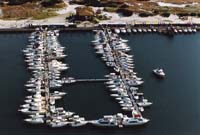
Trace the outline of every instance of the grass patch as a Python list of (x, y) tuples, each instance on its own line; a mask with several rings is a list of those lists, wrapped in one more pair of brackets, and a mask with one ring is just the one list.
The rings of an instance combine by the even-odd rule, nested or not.
[(25, 4), (13, 6), (7, 6), (9, 5), (2, 7), (2, 9), (3, 15), (1, 19), (5, 19), (9, 20), (12, 19), (16, 19), (16, 20), (29, 18), (38, 19), (43, 19), (55, 16), (56, 14), (53, 10), (53, 9), (44, 8), (39, 5), (35, 3), (27, 3)]
[(105, 6), (104, 11), (111, 12), (115, 12), (119, 9), (116, 7), (106, 7)]
[[(100, 6), (104, 7), (104, 11), (111, 12), (118, 12), (120, 8), (120, 12), (122, 10), (124, 10), (131, 13), (131, 12), (144, 15), (145, 17), (148, 13), (148, 15), (156, 15), (169, 16), (169, 14), (178, 14), (176, 15), (186, 14), (194, 16), (197, 15), (197, 17), (200, 13), (200, 7), (193, 5), (184, 7), (186, 8), (170, 7), (163, 7), (159, 6), (156, 2), (154, 2), (147, 0), (93, 0), (91, 5), (95, 5), (96, 1), (100, 2), (95, 6)], [(190, 4), (194, 2), (200, 2), (200, 0), (160, 0), (160, 1), (168, 3), (181, 4)], [(78, 0), (81, 1), (85, 1), (84, 5), (85, 4), (90, 4), (92, 2), (88, 0), (88, 3), (87, 2), (86, 0)], [(77, 0), (73, 0), (75, 1)]]
[(34, 14), (33, 13), (32, 18), (36, 20), (44, 19), (56, 16), (57, 14), (55, 12), (51, 12), (50, 10), (50, 12), (46, 11), (42, 11), (42, 12), (38, 14)]

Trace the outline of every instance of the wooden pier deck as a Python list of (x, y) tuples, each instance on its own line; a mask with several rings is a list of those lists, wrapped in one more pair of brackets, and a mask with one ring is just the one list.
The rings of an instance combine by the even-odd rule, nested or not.
[(108, 81), (108, 79), (76, 79), (76, 82), (103, 82)]

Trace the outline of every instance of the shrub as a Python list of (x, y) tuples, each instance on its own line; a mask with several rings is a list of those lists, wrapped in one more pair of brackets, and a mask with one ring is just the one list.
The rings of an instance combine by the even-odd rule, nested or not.
[(118, 8), (110, 7), (106, 7), (105, 6), (104, 11), (111, 12), (115, 12), (119, 9)]
[(189, 16), (189, 13), (178, 13), (179, 18), (180, 17)]
[(146, 17), (154, 15), (153, 14), (145, 12), (141, 12), (143, 13), (139, 13), (140, 18), (141, 17)]
[(194, 13), (190, 13), (190, 16), (197, 16), (197, 13), (193, 12)]
[(41, 4), (43, 5), (41, 6), (48, 7), (53, 6), (58, 3), (61, 3), (63, 1), (61, 0), (44, 0)]
[(167, 12), (163, 12), (165, 13), (159, 14), (163, 17), (169, 17), (170, 15), (171, 14)]
[(127, 16), (127, 17), (132, 15), (133, 13), (133, 12), (125, 8), (120, 8), (120, 10), (119, 8), (117, 12), (122, 14), (123, 16)]

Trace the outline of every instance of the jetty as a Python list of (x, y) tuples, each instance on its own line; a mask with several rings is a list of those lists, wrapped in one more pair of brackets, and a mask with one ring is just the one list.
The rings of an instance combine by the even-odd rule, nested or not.
[(105, 78), (106, 79), (72, 79), (74, 80), (67, 79), (63, 78), (65, 79), (62, 79), (62, 82), (67, 84), (72, 83), (85, 82), (105, 82), (109, 80)]
[[(45, 28), (47, 27), (52, 29), (56, 29), (60, 31), (60, 32), (64, 32), (83, 31), (90, 32), (94, 30), (100, 30), (103, 28), (108, 28), (112, 30), (113, 32), (117, 32), (117, 34), (121, 33), (123, 34), (127, 34), (134, 33), (132, 34), (147, 33), (156, 33), (168, 35), (185, 34), (191, 34), (200, 31), (200, 24), (194, 24), (190, 23), (186, 24), (172, 24), (168, 23), (164, 24), (165, 23), (155, 24), (144, 24), (146, 23), (138, 24), (130, 24), (122, 23), (124, 24), (116, 23), (101, 23), (92, 26), (86, 27), (80, 27), (75, 24), (73, 25), (52, 25), (54, 24), (48, 25), (30, 25), (25, 27), (15, 28), (1, 28), (0, 31), (1, 33), (20, 32), (26, 32), (31, 33), (29, 32), (34, 32), (36, 28), (41, 27)], [(124, 29), (126, 30), (124, 31), (120, 31)]]
[[(98, 54), (101, 58), (109, 68), (113, 69), (113, 72), (105, 76), (109, 79), (105, 83), (111, 92), (111, 96), (115, 98), (121, 106), (122, 110), (127, 112), (131, 112), (131, 118), (134, 121), (132, 124), (130, 121), (119, 126), (127, 125), (125, 124), (131, 125), (135, 122), (135, 126), (136, 125), (142, 124), (136, 120), (141, 119), (142, 123), (144, 124), (149, 121), (145, 118), (143, 118), (142, 113), (144, 110), (143, 106), (144, 107), (149, 106), (153, 103), (149, 102), (146, 98), (145, 100), (142, 93), (142, 95), (137, 92), (139, 88), (139, 86), (143, 84), (142, 78), (140, 78), (136, 76), (136, 72), (134, 71), (133, 56), (129, 54), (130, 48), (127, 43), (128, 41), (121, 38), (117, 33), (113, 33), (111, 28), (106, 27), (101, 30), (94, 31), (96, 32), (95, 39), (92, 43), (95, 49), (97, 56)], [(123, 120), (125, 116), (121, 113), (119, 117), (122, 117)], [(124, 28), (120, 30), (123, 32), (127, 30)], [(131, 32), (131, 28), (130, 31), (128, 32)]]
[(58, 30), (48, 30), (48, 28), (42, 29), (44, 28), (37, 28), (35, 32), (33, 32), (29, 38), (30, 43), (27, 48), (23, 50), (25, 56), (25, 60), (27, 63), (27, 67), (31, 72), (31, 77), (29, 81), (24, 85), (27, 87), (27, 91), (31, 93), (31, 95), (27, 96), (26, 95), (25, 104), (21, 105), (19, 111), (29, 116), (29, 117), (23, 120), (26, 122), (32, 124), (42, 124), (44, 123), (53, 128), (58, 127), (62, 127), (68, 125), (75, 127), (81, 126), (87, 124), (87, 122), (83, 117), (79, 117), (79, 115), (74, 115), (74, 112), (67, 111), (62, 107), (57, 107), (55, 102), (63, 97), (67, 93), (60, 91), (56, 90), (62, 87), (61, 76), (61, 72), (68, 69), (67, 64), (63, 64), (61, 60), (65, 58), (64, 50), (65, 48), (60, 45), (57, 39), (59, 35)]

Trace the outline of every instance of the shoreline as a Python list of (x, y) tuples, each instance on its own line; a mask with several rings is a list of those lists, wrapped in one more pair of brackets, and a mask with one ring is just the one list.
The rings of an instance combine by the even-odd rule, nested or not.
[[(132, 25), (160, 25), (187, 25), (189, 24), (200, 25), (200, 17), (196, 17), (188, 16), (187, 19), (182, 19), (178, 16), (174, 14), (170, 14), (170, 16), (168, 17), (164, 17), (159, 15), (144, 17), (142, 17), (135, 13), (128, 17), (127, 17), (115, 12), (108, 12), (103, 10), (103, 7), (92, 7), (92, 8), (95, 12), (98, 10), (102, 10), (101, 14), (111, 18), (107, 20), (100, 20), (99, 24), (105, 24)], [(68, 6), (54, 11), (58, 14), (56, 16), (44, 19), (39, 20), (35, 20), (30, 18), (19, 20), (6, 20), (0, 19), (0, 29), (22, 29), (26, 28), (30, 25), (38, 26), (39, 25), (62, 25), (66, 27), (68, 27), (71, 23), (66, 20), (66, 17), (70, 14), (75, 14), (76, 12), (75, 8), (85, 5), (75, 4), (69, 4), (69, 0), (63, 0), (63, 2)], [(85, 27), (96, 27), (96, 24), (86, 21), (84, 21), (79, 24), (76, 24), (77, 26), (82, 28), (85, 29)]]

